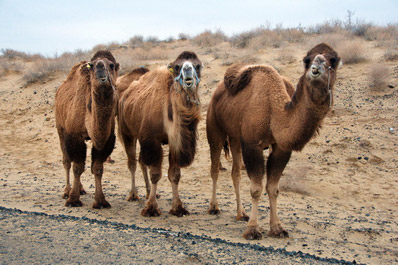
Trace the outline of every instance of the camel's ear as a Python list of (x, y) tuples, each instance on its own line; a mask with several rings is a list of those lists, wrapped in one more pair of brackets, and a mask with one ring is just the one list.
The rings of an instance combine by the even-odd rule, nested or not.
[(306, 69), (308, 69), (310, 65), (311, 61), (311, 60), (310, 56), (307, 56), (303, 58), (303, 61)]
[(90, 70), (92, 70), (94, 66), (90, 61), (88, 64), (87, 62), (87, 68)]
[(336, 69), (339, 65), (340, 67), (340, 58), (338, 57), (332, 57), (330, 60), (331, 67), (334, 69)]

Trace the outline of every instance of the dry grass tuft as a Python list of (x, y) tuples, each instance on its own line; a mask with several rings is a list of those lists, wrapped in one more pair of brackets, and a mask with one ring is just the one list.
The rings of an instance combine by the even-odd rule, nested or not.
[(389, 70), (387, 66), (383, 64), (376, 64), (371, 67), (368, 74), (369, 80), (369, 85), (371, 89), (375, 91), (378, 90), (382, 90), (387, 87), (389, 75)]
[(296, 57), (294, 56), (294, 52), (292, 49), (288, 48), (284, 48), (280, 50), (277, 58), (275, 59), (281, 62), (283, 64), (290, 64), (296, 62)]
[(365, 51), (363, 47), (359, 41), (352, 40), (354, 41), (346, 41), (340, 44), (338, 48), (340, 56), (341, 56), (343, 63), (348, 64), (354, 64), (362, 62), (366, 60)]
[(217, 30), (214, 34), (212, 31), (208, 30), (207, 30), (193, 38), (193, 43), (194, 43), (199, 46), (208, 47), (214, 46), (222, 42), (224, 42), (228, 39), (226, 35), (220, 30)]

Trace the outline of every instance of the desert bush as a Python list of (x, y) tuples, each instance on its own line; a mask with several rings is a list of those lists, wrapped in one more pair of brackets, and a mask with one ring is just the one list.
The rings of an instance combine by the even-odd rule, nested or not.
[(324, 22), (320, 24), (316, 24), (315, 26), (311, 26), (307, 28), (307, 32), (311, 34), (325, 34), (336, 33), (344, 31), (344, 24), (341, 20), (337, 19), (333, 19)]
[(354, 64), (362, 62), (366, 60), (365, 51), (363, 47), (360, 42), (361, 41), (355, 40), (351, 40), (353, 41), (346, 41), (342, 43), (339, 44), (339, 48), (338, 48), (340, 56), (341, 56), (343, 63), (348, 64)]
[(193, 43), (199, 46), (201, 46), (210, 47), (222, 42), (226, 41), (228, 39), (226, 35), (220, 30), (217, 30), (214, 34), (212, 31), (208, 30), (206, 30), (193, 38)]
[(372, 90), (379, 90), (384, 88), (387, 86), (389, 75), (389, 71), (388, 67), (384, 64), (376, 64), (371, 67), (368, 74), (369, 81), (369, 85)]
[(133, 48), (140, 47), (141, 47), (144, 41), (144, 40), (143, 36), (140, 35), (136, 35), (132, 37), (128, 40), (127, 44), (131, 47)]
[(387, 48), (384, 54), (384, 59), (388, 61), (393, 61), (398, 60), (398, 46), (394, 46), (396, 45), (392, 46), (391, 46)]
[(24, 70), (25, 66), (25, 63), (21, 60), (16, 59), (12, 60), (4, 58), (0, 58), (0, 76), (4, 76), (6, 74), (10, 72), (20, 73)]
[(189, 35), (185, 33), (179, 33), (178, 35), (178, 39), (181, 40), (189, 40), (191, 38), (190, 35)]
[(288, 64), (293, 63), (296, 61), (296, 57), (294, 56), (294, 52), (292, 49), (288, 48), (284, 48), (280, 50), (276, 59), (277, 60), (281, 62), (283, 64)]
[(263, 29), (262, 28), (259, 28), (252, 30), (233, 35), (230, 40), (232, 45), (233, 46), (239, 48), (243, 48), (241, 49), (248, 47), (251, 42), (253, 38), (258, 37), (263, 31)]

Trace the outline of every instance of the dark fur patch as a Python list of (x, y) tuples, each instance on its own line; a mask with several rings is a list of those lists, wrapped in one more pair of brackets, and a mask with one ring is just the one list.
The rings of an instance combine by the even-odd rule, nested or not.
[(95, 161), (101, 161), (102, 163), (106, 161), (106, 160), (111, 154), (113, 150), (115, 145), (116, 137), (114, 133), (112, 132), (105, 145), (103, 149), (101, 150), (99, 150), (94, 147), (93, 146), (91, 154), (92, 158), (92, 167), (94, 162)]
[(91, 113), (92, 109), (92, 99), (90, 96), (89, 101), (87, 105), (87, 108)]
[(181, 60), (187, 60), (194, 59), (198, 59), (197, 55), (193, 52), (189, 51), (185, 51), (181, 53), (176, 59), (176, 61)]
[(86, 157), (87, 147), (83, 139), (80, 137), (73, 135), (71, 135), (65, 134), (65, 145), (66, 151), (69, 157), (72, 162), (80, 163), (85, 161)]
[(281, 175), (288, 162), (289, 161), (291, 156), (291, 152), (283, 152), (274, 145), (273, 147), (273, 151), (270, 155), (267, 161), (267, 178), (278, 177)]
[(140, 67), (135, 69), (129, 74), (137, 74), (142, 75), (150, 71), (149, 70), (149, 69), (144, 67)]
[(168, 100), (168, 119), (171, 121), (173, 121), (173, 112), (172, 105), (170, 100)]
[(160, 142), (154, 139), (150, 139), (146, 140), (140, 141), (140, 147), (141, 145), (140, 152), (140, 159), (141, 157), (143, 163), (148, 166), (155, 165), (159, 164), (161, 162), (163, 154), (163, 150), (162, 150)]
[(176, 164), (181, 167), (186, 167), (190, 165), (193, 161), (196, 151), (197, 128), (198, 120), (193, 120), (192, 122), (187, 125), (188, 131), (187, 129), (187, 133), (181, 135), (182, 137), (181, 143), (182, 147), (182, 148), (178, 154), (177, 157), (171, 157)]
[(253, 69), (249, 68), (247, 69), (237, 76), (233, 75), (227, 75), (227, 73), (224, 77), (224, 83), (226, 88), (229, 93), (229, 94), (233, 96), (237, 94), (242, 90), (250, 83), (252, 74), (252, 70)]
[(241, 140), (242, 150), (243, 160), (249, 177), (254, 176), (258, 177), (259, 176), (263, 176), (265, 172), (264, 159), (263, 154), (263, 150), (260, 148), (256, 146), (250, 145)]
[(99, 50), (101, 51), (97, 51), (93, 56), (90, 61), (92, 62), (97, 59), (100, 58), (105, 58), (111, 61), (116, 64), (116, 61), (114, 57), (110, 51), (106, 50)]

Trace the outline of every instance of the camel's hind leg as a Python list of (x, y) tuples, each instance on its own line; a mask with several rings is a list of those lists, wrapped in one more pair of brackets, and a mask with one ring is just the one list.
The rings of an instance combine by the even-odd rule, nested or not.
[[(142, 172), (146, 187), (146, 199), (150, 198), (149, 197), (150, 192), (151, 188), (148, 175), (148, 169), (146, 165), (143, 162), (140, 156), (139, 159), (139, 164)], [(161, 196), (157, 195), (155, 196), (158, 198)]]
[[(86, 145), (83, 138), (77, 137), (69, 135), (64, 135), (59, 139), (65, 140), (61, 142), (61, 147), (63, 151), (64, 157), (63, 161), (66, 172), (66, 185), (65, 189), (64, 194), (64, 198), (68, 198), (64, 206), (68, 206), (77, 207), (82, 206), (82, 202), (80, 200), (80, 195), (84, 192), (80, 179), (85, 167), (86, 151)], [(71, 166), (71, 160), (73, 163), (73, 168), (74, 178), (72, 188), (70, 188), (69, 179), (69, 170)], [(69, 189), (69, 193), (65, 194), (66, 193)]]
[(169, 213), (179, 217), (185, 216), (183, 215), (189, 215), (189, 212), (184, 208), (179, 196), (178, 187), (179, 181), (181, 176), (181, 172), (180, 168), (176, 163), (171, 154), (169, 156), (169, 161), (168, 178), (172, 186), (172, 192), (173, 194), (172, 207)]
[(141, 215), (148, 217), (155, 216), (159, 216), (161, 213), (158, 207), (156, 196), (157, 190), (157, 184), (161, 177), (162, 171), (161, 173), (161, 168), (163, 156), (163, 151), (161, 145), (159, 141), (152, 139), (140, 141), (141, 148), (140, 153), (140, 165), (142, 163), (150, 166), (150, 178), (152, 183), (148, 199), (146, 203), (146, 207), (141, 211)]
[[(70, 179), (70, 174), (71, 164), (72, 162), (67, 153), (66, 147), (65, 144), (65, 138), (63, 130), (61, 128), (57, 128), (59, 136), (62, 154), (63, 156), (63, 165), (65, 170), (66, 180), (65, 188), (63, 193), (62, 198), (67, 199), (71, 190)], [(85, 189), (84, 191), (83, 187), (81, 183), (79, 184), (80, 188), (80, 194), (82, 195), (86, 194)]]
[(92, 207), (97, 209), (104, 208), (110, 208), (111, 206), (105, 199), (105, 197), (103, 193), (102, 182), (103, 169), (103, 165), (106, 160), (112, 152), (115, 145), (115, 140), (116, 138), (114, 133), (112, 132), (105, 145), (103, 149), (99, 150), (94, 147), (92, 149), (92, 165), (91, 170), (95, 177), (95, 200)]
[(121, 137), (123, 138), (122, 141), (123, 144), (128, 158), (127, 165), (131, 175), (131, 189), (129, 195), (127, 199), (129, 201), (135, 201), (139, 199), (139, 198), (137, 190), (135, 183), (135, 179), (136, 165), (137, 164), (136, 157), (136, 149), (137, 139), (131, 137), (127, 135), (122, 134)]
[(246, 214), (242, 205), (240, 194), (241, 167), (242, 158), (241, 147), (240, 141), (235, 139), (230, 139), (231, 150), (233, 159), (232, 173), (231, 174), (235, 191), (236, 196), (237, 208), (237, 213), (236, 220), (248, 221), (250, 217)]
[(269, 236), (276, 237), (280, 237), (284, 238), (289, 236), (287, 231), (285, 231), (281, 225), (277, 212), (277, 199), (279, 192), (279, 181), (283, 171), (291, 156), (291, 152), (285, 152), (280, 149), (277, 145), (272, 145), (272, 151), (267, 162), (267, 180), (266, 189), (269, 197), (270, 203), (270, 230), (268, 233)]
[(261, 239), (262, 235), (261, 230), (258, 223), (258, 207), (261, 196), (263, 189), (264, 164), (263, 151), (259, 146), (246, 144), (242, 141), (242, 148), (243, 158), (246, 167), (247, 173), (250, 179), (250, 191), (252, 199), (252, 208), (250, 218), (248, 223), (247, 228), (243, 235), (247, 239), (251, 240), (256, 239)]

